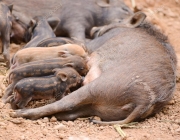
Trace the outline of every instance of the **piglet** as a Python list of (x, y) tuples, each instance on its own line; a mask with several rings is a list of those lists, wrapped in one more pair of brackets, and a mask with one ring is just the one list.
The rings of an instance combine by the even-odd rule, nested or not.
[(75, 55), (80, 56), (86, 59), (88, 58), (88, 56), (84, 49), (80, 46), (75, 44), (67, 44), (63, 45), (54, 47), (35, 47), (23, 49), (19, 51), (15, 54), (11, 60), (11, 69), (13, 69), (18, 66), (22, 64), (34, 61), (50, 59), (60, 57), (62, 57), (62, 55), (67, 54)]
[(54, 75), (43, 77), (35, 77), (25, 78), (21, 80), (15, 85), (14, 90), (14, 95), (10, 96), (10, 101), (12, 105), (13, 106), (17, 105), (19, 109), (20, 108), (24, 108), (28, 103), (30, 101), (36, 99), (34, 100), (41, 99), (49, 99), (54, 98), (57, 100), (61, 99), (62, 97), (66, 95), (70, 92), (70, 88), (75, 87), (81, 84), (82, 83), (82, 79), (78, 72), (72, 68), (68, 67), (60, 69), (58, 68), (53, 70), (54, 73), (55, 71)]
[(7, 99), (13, 92), (14, 87), (17, 83), (17, 82), (24, 78), (33, 77), (38, 77), (51, 75), (53, 74), (52, 70), (56, 68), (71, 67), (77, 70), (77, 71), (80, 75), (84, 76), (87, 74), (88, 70), (85, 60), (82, 57), (78, 56), (73, 56), (71, 55), (64, 58), (57, 58), (45, 60), (41, 60), (27, 63), (20, 66), (16, 68), (11, 70), (9, 74), (9, 85), (6, 90), (4, 96), (3, 94), (2, 100), (5, 104)]

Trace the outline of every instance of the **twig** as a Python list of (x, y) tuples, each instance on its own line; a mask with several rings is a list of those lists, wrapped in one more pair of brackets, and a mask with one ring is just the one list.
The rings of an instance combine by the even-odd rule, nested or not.
[(135, 0), (131, 0), (131, 3), (134, 10), (136, 6), (136, 4)]
[(131, 123), (119, 125), (120, 127), (125, 128), (132, 128), (137, 126), (133, 126), (139, 123), (137, 122), (133, 122)]
[(120, 125), (114, 125), (114, 127), (116, 130), (120, 135), (123, 139), (124, 140), (126, 139), (126, 135), (124, 131), (121, 129)]
[(159, 122), (166, 122), (175, 123), (180, 125), (180, 122), (178, 121), (165, 120), (159, 120)]

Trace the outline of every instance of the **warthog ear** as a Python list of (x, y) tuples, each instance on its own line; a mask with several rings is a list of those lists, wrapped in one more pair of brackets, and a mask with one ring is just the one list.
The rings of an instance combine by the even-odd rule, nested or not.
[(146, 16), (145, 14), (141, 12), (139, 12), (135, 13), (132, 17), (129, 18), (127, 22), (127, 26), (131, 28), (136, 28), (137, 27), (145, 20)]
[(105, 7), (109, 7), (111, 5), (107, 2), (109, 1), (99, 0), (97, 0), (96, 3), (97, 5), (104, 8)]
[(13, 5), (12, 4), (8, 6), (9, 9), (12, 14), (13, 6)]
[(57, 75), (57, 79), (58, 78), (64, 82), (66, 81), (68, 77), (66, 73), (62, 72), (58, 72), (60, 73), (57, 73), (56, 77)]
[(47, 19), (47, 20), (49, 24), (53, 30), (55, 32), (60, 22), (60, 19), (57, 17), (51, 17)]
[(68, 67), (73, 67), (74, 65), (74, 63), (68, 63), (63, 65), (65, 68), (65, 66)]

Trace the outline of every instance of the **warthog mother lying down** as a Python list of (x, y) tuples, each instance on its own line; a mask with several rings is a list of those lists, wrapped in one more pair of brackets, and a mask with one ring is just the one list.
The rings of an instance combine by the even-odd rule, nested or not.
[(118, 123), (122, 124), (143, 119), (158, 112), (171, 100), (176, 84), (176, 56), (172, 47), (168, 42), (166, 37), (158, 32), (148, 23), (143, 23), (146, 15), (142, 13), (137, 13), (123, 22), (119, 22), (119, 26), (111, 27), (113, 25), (106, 26), (98, 31), (101, 32), (105, 29), (110, 30), (107, 32), (99, 33), (101, 36), (90, 42), (89, 47), (93, 44), (100, 47), (94, 52), (91, 54), (91, 58), (88, 64), (90, 69), (84, 81), (84, 86), (75, 91), (56, 102), (38, 108), (21, 110), (17, 110), (10, 115), (14, 117), (22, 117), (32, 119), (37, 119), (46, 116), (55, 115), (58, 120), (73, 120), (79, 117), (98, 116), (104, 121), (115, 121), (113, 122), (103, 122), (93, 121), (97, 123), (106, 123), (104, 124)]

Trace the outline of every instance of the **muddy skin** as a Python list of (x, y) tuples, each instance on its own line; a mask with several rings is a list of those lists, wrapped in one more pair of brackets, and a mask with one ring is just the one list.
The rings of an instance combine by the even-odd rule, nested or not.
[(56, 58), (47, 60), (43, 60), (32, 62), (30, 62), (26, 64), (24, 64), (10, 71), (9, 76), (9, 85), (6, 90), (4, 96), (2, 97), (2, 101), (5, 102), (6, 102), (7, 98), (13, 93), (13, 89), (17, 82), (22, 79), (24, 78), (31, 77), (38, 77), (52, 75), (53, 73), (53, 69), (57, 68), (70, 67), (74, 68), (79, 74), (83, 76), (87, 74), (88, 70), (87, 66), (86, 65), (86, 61), (82, 58), (79, 56), (69, 56), (65, 58)]
[[(31, 40), (24, 46), (24, 48), (35, 47), (36, 47), (38, 43), (39, 43), (43, 40), (51, 37), (55, 37), (57, 35), (55, 35), (53, 30), (50, 26), (48, 22), (48, 20), (47, 20), (43, 17), (41, 16), (37, 16), (39, 17), (35, 17), (30, 21), (28, 31), (27, 31), (25, 39), (27, 40)], [(54, 28), (55, 30), (56, 28), (59, 23), (59, 19), (55, 18), (52, 20), (55, 20), (50, 22), (56, 22)]]
[[(116, 123), (123, 124), (141, 120), (158, 112), (172, 99), (173, 94), (176, 84), (176, 72), (177, 62), (175, 53), (172, 46), (168, 42), (166, 37), (154, 29), (152, 25), (143, 22), (135, 28), (124, 27), (120, 27), (109, 30), (108, 32), (92, 41), (97, 43), (105, 41), (96, 51), (92, 53), (89, 73), (92, 73), (91, 68), (96, 68), (101, 72), (99, 76), (96, 76), (96, 80), (92, 78), (90, 82), (77, 90), (66, 96), (60, 100), (42, 107), (31, 109), (18, 110), (10, 114), (13, 117), (22, 117), (32, 119), (37, 119), (45, 116), (54, 115), (56, 116), (58, 120), (73, 120), (80, 117), (94, 116), (99, 116), (104, 122), (93, 121), (96, 123), (105, 124), (112, 124)], [(135, 23), (144, 18), (144, 14), (143, 13)], [(133, 20), (133, 16), (129, 21)], [(133, 25), (134, 23), (127, 23)]]
[(5, 3), (1, 2), (0, 3), (0, 24), (1, 22), (0, 27), (1, 25), (0, 31), (1, 33), (2, 47), (3, 45), (2, 50), (5, 61), (7, 65), (7, 67), (9, 67), (10, 57), (9, 51), (10, 43), (10, 38), (12, 23), (12, 17), (11, 13), (12, 11), (13, 5), (7, 6)]
[(75, 87), (82, 84), (82, 79), (78, 72), (73, 69), (74, 68), (70, 68), (66, 67), (68, 68), (56, 69), (52, 70), (55, 72), (54, 76), (41, 77), (37, 77), (25, 78), (21, 80), (15, 85), (14, 90), (14, 94), (10, 100), (10, 103), (18, 106), (18, 108), (23, 108), (27, 105), (29, 101), (33, 100), (42, 99), (50, 99), (54, 98), (57, 100), (58, 100), (65, 96), (70, 92), (70, 88)]
[[(101, 26), (109, 24), (115, 20), (118, 19), (122, 20), (123, 19), (134, 13), (124, 4), (123, 0), (111, 0), (107, 1), (101, 0), (74, 0), (73, 2), (70, 0), (53, 0), (50, 2), (47, 0), (40, 1), (28, 0), (27, 2), (15, 0), (3, 0), (7, 3), (16, 5), (16, 6), (13, 12), (14, 15), (19, 18), (19, 22), (20, 21), (26, 25), (28, 25), (30, 20), (34, 17), (37, 16), (42, 16), (47, 17), (52, 16), (56, 16), (60, 19), (61, 19), (60, 23), (55, 33), (57, 37), (58, 36), (70, 37), (74, 37), (81, 41), (85, 42), (85, 36), (89, 37), (89, 34), (92, 27), (97, 26)], [(51, 8), (53, 11), (50, 15), (49, 11)], [(69, 8), (70, 9), (75, 12), (69, 12)], [(23, 7), (28, 7), (28, 10), (27, 8)], [(16, 29), (14, 28), (14, 30), (18, 30)], [(38, 6), (33, 6), (36, 5)], [(22, 38), (24, 37), (23, 35)]]
[(11, 69), (15, 69), (14, 68), (21, 65), (25, 63), (41, 60), (51, 59), (55, 58), (60, 57), (65, 54), (76, 55), (81, 57), (85, 59), (88, 59), (88, 55), (82, 47), (78, 45), (74, 44), (67, 44), (63, 45), (54, 47), (34, 47), (23, 49), (19, 51), (15, 54), (11, 60)]

